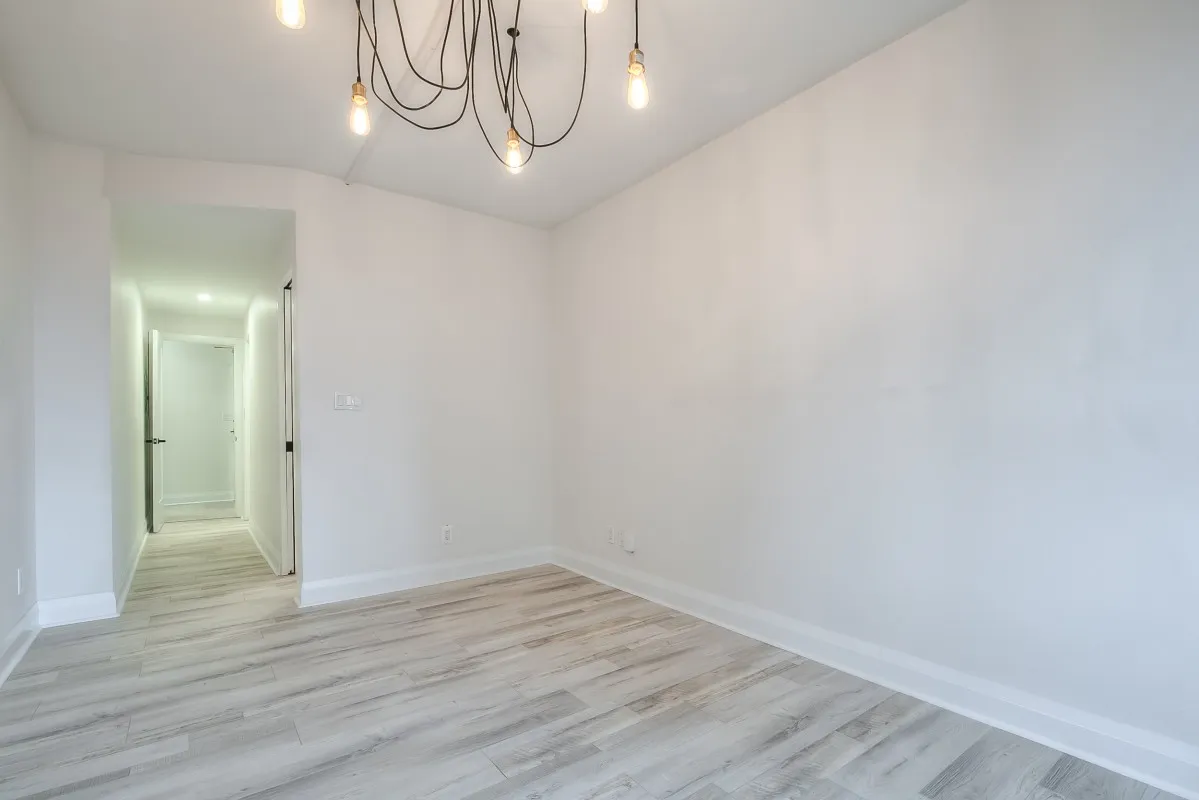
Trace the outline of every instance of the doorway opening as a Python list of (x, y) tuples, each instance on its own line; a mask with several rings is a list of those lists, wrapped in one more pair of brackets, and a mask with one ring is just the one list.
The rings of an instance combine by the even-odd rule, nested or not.
[[(293, 211), (207, 206), (117, 203), (112, 207), (111, 316), (112, 349), (113, 571), (121, 602), (130, 592), (143, 548), (155, 552), (192, 553), (211, 564), (247, 551), (259, 554), (244, 565), (247, 576), (259, 568), (264, 576), (289, 576), (297, 572), (299, 559), (298, 430), (295, 409), (295, 345), (292, 322), (295, 257), (295, 216)], [(177, 533), (198, 537), (194, 542), (147, 543)], [(161, 594), (175, 587), (157, 587)]]
[(243, 395), (241, 363), (242, 340), (151, 331), (147, 335), (145, 410), (149, 434), (146, 439), (147, 531), (160, 532), (164, 523), (240, 518), (244, 504), (243, 449), (241, 438)]

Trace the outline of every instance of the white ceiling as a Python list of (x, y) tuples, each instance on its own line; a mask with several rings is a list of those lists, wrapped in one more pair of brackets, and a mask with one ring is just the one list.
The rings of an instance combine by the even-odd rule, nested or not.
[[(550, 226), (575, 215), (959, 4), (964, 0), (644, 0), (640, 33), (653, 100), (647, 111), (633, 112), (624, 103), (626, 57), (632, 42), (632, 0), (611, 0), (607, 12), (590, 20), (590, 73), (583, 110), (573, 135), (558, 147), (540, 151), (520, 176), (509, 176), (487, 149), (469, 111), (459, 127), (436, 133), (418, 131), (371, 102), (375, 131), (365, 141), (347, 131), (348, 96), (354, 73), (355, 10), (352, 0), (307, 0), (308, 25), (296, 32), (275, 21), (273, 0), (26, 0), (0, 3), (0, 74), (33, 130), (69, 141), (146, 154), (296, 167), (526, 223)], [(523, 0), (521, 23), (522, 82), (545, 135), (564, 129), (573, 110), (581, 55), (580, 0)], [(449, 0), (399, 0), (410, 41), (427, 45), (416, 61), (429, 72), (435, 59), (427, 44), (439, 40)], [(490, 95), (482, 108), (492, 141), (501, 149), (506, 123)], [(400, 94), (424, 100), (420, 85), (408, 75)], [(496, 0), (505, 27), (517, 0)], [(381, 24), (385, 49), (394, 53), (395, 28)], [(480, 83), (492, 79), (480, 62)]]
[[(264, 209), (130, 204), (114, 206), (112, 214), (113, 245), (116, 270), (136, 281), (148, 311), (243, 318), (255, 292), (269, 288), (280, 272), (280, 255), (288, 237), (294, 236), (294, 212)], [(212, 295), (211, 302), (199, 302), (197, 296), (202, 293)]]

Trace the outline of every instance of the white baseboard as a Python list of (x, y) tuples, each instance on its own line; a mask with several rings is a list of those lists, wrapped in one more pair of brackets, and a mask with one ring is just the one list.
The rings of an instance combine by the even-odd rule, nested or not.
[(129, 593), (143, 552), (149, 535), (143, 530), (141, 533), (141, 538), (136, 552), (129, 566), (127, 575), (123, 586), (117, 600), (116, 606), (117, 614), (120, 614), (124, 606)]
[(39, 625), (44, 628), (112, 618), (118, 615), (116, 597), (113, 592), (100, 593), (49, 600), (42, 600), (37, 604)]
[(163, 506), (189, 505), (211, 503), (235, 503), (235, 495), (231, 492), (211, 492), (207, 493), (200, 493), (165, 495), (162, 501)]
[(1134, 727), (864, 641), (837, 634), (782, 615), (702, 591), (622, 565), (561, 548), (554, 548), (553, 563), (601, 582), (702, 619), (1053, 748), (1191, 800), (1199, 800), (1199, 749), (1180, 741)]
[(539, 547), (502, 555), (443, 562), (409, 569), (361, 574), (339, 578), (302, 582), (300, 590), (299, 606), (309, 607), (396, 592), (445, 582), (470, 578), (546, 564), (551, 554), (551, 548)]
[(256, 527), (250, 521), (248, 528), (252, 539), (262, 555), (272, 570), (277, 576), (281, 575), (280, 560), (277, 556), (273, 556), (271, 550), (264, 545), (264, 540)]
[(36, 602), (6, 635), (0, 642), (0, 686), (2, 686), (31, 646), (40, 628), (38, 621), (38, 607)]

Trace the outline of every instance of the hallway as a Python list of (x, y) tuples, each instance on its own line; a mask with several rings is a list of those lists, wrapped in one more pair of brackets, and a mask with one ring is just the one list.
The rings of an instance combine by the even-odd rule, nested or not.
[[(235, 518), (182, 522), (167, 522), (160, 533), (149, 535), (121, 619), (143, 619), (148, 623), (149, 617), (192, 609), (241, 605), (246, 599), (263, 600), (276, 596), (294, 607), (295, 576), (277, 578), (249, 535), (246, 521)], [(214, 614), (211, 622), (218, 631), (220, 615)]]

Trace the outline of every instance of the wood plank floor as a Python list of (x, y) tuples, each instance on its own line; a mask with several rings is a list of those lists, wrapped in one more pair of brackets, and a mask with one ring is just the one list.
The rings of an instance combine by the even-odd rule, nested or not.
[(150, 539), (122, 618), (44, 631), (0, 694), (0, 798), (385, 798), (590, 800), (811, 798), (817, 800), (1161, 800), (1172, 797), (1068, 756), (559, 569), (547, 566), (312, 610), (295, 608), (293, 580), (274, 577), (237, 522), (188, 526)]

